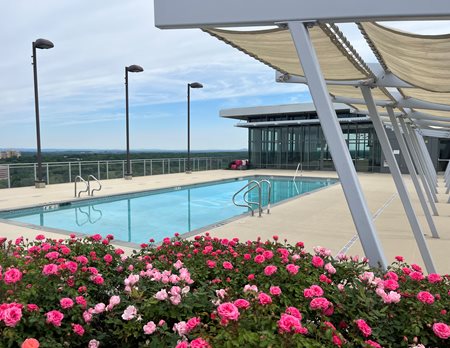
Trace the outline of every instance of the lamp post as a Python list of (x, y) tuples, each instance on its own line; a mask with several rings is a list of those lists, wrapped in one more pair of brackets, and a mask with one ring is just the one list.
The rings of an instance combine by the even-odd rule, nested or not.
[(194, 82), (192, 83), (188, 83), (187, 88), (187, 165), (186, 174), (191, 174), (190, 157), (190, 88), (203, 88), (202, 84), (198, 82)]
[(54, 47), (54, 45), (51, 41), (44, 39), (38, 39), (32, 43), (32, 63), (33, 67), (34, 83), (35, 104), (36, 124), (37, 148), (37, 170), (35, 184), (35, 188), (45, 188), (45, 182), (42, 175), (42, 158), (41, 151), (40, 128), (39, 107), (38, 92), (37, 69), (36, 49), (49, 49)]
[(130, 159), (129, 133), (129, 109), (128, 86), (128, 72), (138, 73), (139, 72), (143, 72), (144, 70), (141, 66), (137, 65), (131, 65), (127, 67), (125, 67), (125, 82), (126, 104), (126, 151), (127, 163), (126, 172), (124, 178), (124, 179), (129, 180), (133, 179), (132, 178)]

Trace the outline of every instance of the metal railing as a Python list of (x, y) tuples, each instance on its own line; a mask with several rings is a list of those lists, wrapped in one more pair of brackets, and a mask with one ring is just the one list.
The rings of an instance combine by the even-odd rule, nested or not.
[[(262, 199), (262, 193), (263, 183), (266, 183), (268, 188), (268, 197), (267, 210), (267, 214), (270, 214), (271, 196), (272, 186), (269, 180), (264, 179), (259, 181), (253, 180), (246, 184), (233, 195), (232, 200), (233, 204), (237, 206), (249, 208), (253, 217), (254, 215), (254, 210), (252, 205), (256, 205), (258, 208), (259, 217), (261, 217), (263, 212)], [(258, 195), (258, 201), (248, 201), (247, 196), (253, 189), (257, 189)], [(242, 191), (247, 188), (242, 197), (245, 204), (237, 203), (236, 200), (237, 195), (242, 192)]]
[[(104, 180), (118, 178), (123, 178), (126, 170), (126, 160), (99, 160), (97, 161), (43, 162), (43, 178), (47, 185), (52, 184), (73, 182), (77, 176), (85, 176), (93, 175), (99, 180)], [(153, 175), (185, 172), (187, 167), (187, 158), (158, 158), (156, 159), (135, 159), (131, 160), (131, 167), (133, 176), (148, 176)], [(0, 164), (0, 188), (7, 188), (27, 186), (33, 186), (36, 179), (37, 163), (17, 163), (13, 164)], [(199, 171), (225, 169), (234, 158), (225, 156), (223, 157), (197, 157), (191, 158), (191, 171)]]

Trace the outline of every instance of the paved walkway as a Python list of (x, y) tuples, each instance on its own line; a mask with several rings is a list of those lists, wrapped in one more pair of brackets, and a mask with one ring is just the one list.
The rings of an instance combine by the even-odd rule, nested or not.
[[(282, 239), (286, 238), (289, 242), (304, 241), (310, 251), (316, 244), (328, 247), (336, 254), (344, 248), (351, 255), (364, 255), (340, 184), (322, 190), (273, 207), (270, 215), (265, 215), (261, 218), (247, 216), (211, 230), (212, 235), (229, 238), (237, 236), (242, 240), (260, 238), (267, 239), (276, 234)], [(371, 212), (374, 216), (375, 224), (387, 257), (390, 262), (397, 255), (403, 255), (408, 262), (423, 264), (400, 200), (396, 192), (392, 177), (388, 174), (378, 174), (360, 173), (359, 178)], [(255, 174), (282, 175), (292, 176), (295, 172), (286, 170), (253, 170), (243, 172), (219, 170), (215, 171), (195, 172), (189, 175), (183, 173), (145, 177), (137, 177), (130, 181), (119, 179), (102, 181), (103, 189), (97, 196), (102, 196), (196, 183)], [(424, 232), (438, 271), (442, 273), (450, 273), (450, 204), (446, 203), (448, 197), (444, 194), (445, 190), (441, 180), (438, 195), (441, 203), (437, 204), (440, 216), (432, 217), (442, 238), (438, 239), (432, 238), (409, 176), (405, 175), (404, 179), (408, 187), (413, 204)], [(0, 190), (0, 210), (73, 200), (73, 184), (48, 185), (46, 189), (37, 189), (30, 187)], [(0, 223), (0, 236), (12, 238), (22, 235), (32, 238), (37, 234), (37, 230)], [(335, 172), (305, 172), (304, 176), (337, 177)], [(45, 232), (48, 237), (60, 237), (60, 234)]]

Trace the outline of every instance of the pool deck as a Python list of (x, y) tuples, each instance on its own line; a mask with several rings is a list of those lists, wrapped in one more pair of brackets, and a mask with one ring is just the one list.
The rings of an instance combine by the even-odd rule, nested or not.
[[(264, 214), (262, 218), (245, 216), (214, 228), (209, 231), (214, 236), (230, 238), (237, 237), (243, 240), (260, 238), (267, 239), (277, 234), (281, 240), (286, 238), (289, 242), (304, 241), (309, 251), (318, 244), (330, 248), (335, 255), (346, 246), (346, 252), (351, 255), (364, 255), (340, 184), (338, 184), (272, 207), (270, 215)], [(423, 264), (410, 227), (390, 174), (358, 173), (359, 178), (370, 209), (375, 219), (375, 225), (388, 261), (392, 261), (396, 255), (403, 255), (409, 263)], [(95, 193), (97, 197), (199, 183), (252, 175), (274, 175), (293, 176), (295, 171), (285, 170), (258, 170), (238, 171), (217, 170), (211, 171), (136, 177), (131, 180), (116, 179), (102, 181), (103, 190)], [(439, 183), (437, 208), (440, 215), (433, 218), (441, 239), (432, 238), (417, 196), (409, 175), (403, 175), (409, 191), (415, 211), (419, 219), (438, 272), (450, 274), (450, 204), (446, 203), (448, 199), (441, 176)], [(74, 183), (50, 185), (43, 189), (28, 187), (0, 190), (0, 211), (81, 199), (74, 199)], [(12, 239), (21, 236), (32, 238), (40, 232), (49, 237), (56, 238), (67, 237), (64, 234), (39, 230), (0, 222), (0, 236)], [(335, 172), (304, 171), (303, 176), (337, 178)], [(125, 243), (117, 243), (128, 251), (132, 249)]]

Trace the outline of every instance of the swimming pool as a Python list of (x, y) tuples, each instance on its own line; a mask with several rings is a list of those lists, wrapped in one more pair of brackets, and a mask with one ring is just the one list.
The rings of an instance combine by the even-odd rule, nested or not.
[[(271, 203), (275, 204), (284, 200), (334, 184), (336, 179), (311, 178), (301, 177), (294, 181), (290, 178), (277, 176), (268, 177), (260, 176), (251, 176), (240, 178), (179, 187), (85, 200), (12, 211), (0, 212), (0, 218), (15, 222), (53, 228), (70, 232), (89, 234), (99, 233), (103, 235), (113, 234), (117, 240), (138, 243), (147, 242), (151, 237), (157, 242), (177, 232), (181, 235), (186, 233), (213, 226), (227, 220), (249, 212), (248, 208), (235, 206), (232, 201), (232, 196), (241, 188), (252, 180), (270, 180), (272, 187)], [(268, 198), (267, 187), (263, 186), (262, 202), (265, 207)], [(248, 199), (252, 201), (256, 201), (257, 190), (250, 192)], [(238, 195), (236, 201), (243, 203), (242, 195)]]

